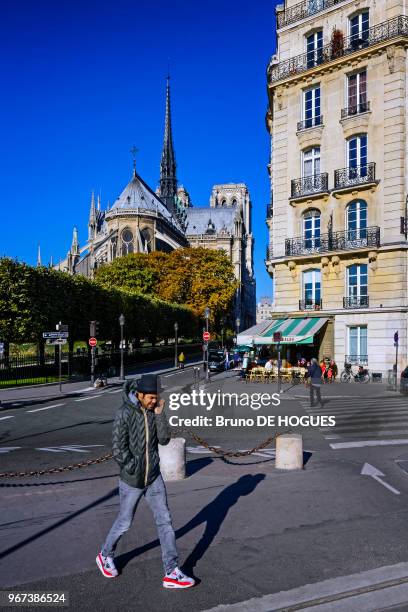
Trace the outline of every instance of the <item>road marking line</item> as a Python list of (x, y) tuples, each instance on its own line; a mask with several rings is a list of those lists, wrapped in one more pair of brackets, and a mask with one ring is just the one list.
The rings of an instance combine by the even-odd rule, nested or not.
[(25, 412), (27, 413), (34, 413), (40, 411), (46, 410), (57, 407), (65, 405), (65, 403), (59, 403), (61, 404), (57, 404), (32, 410), (29, 410)]
[(6, 420), (4, 419), (14, 418), (14, 415), (10, 415), (8, 416), (0, 417), (0, 420)]
[(0, 447), (0, 454), (4, 454), (20, 448), (22, 447)]
[(361, 471), (361, 475), (369, 476), (378, 482), (396, 495), (400, 495), (400, 491), (396, 489), (380, 478), (386, 475), (383, 473), (374, 466), (368, 463), (365, 463)]
[(400, 445), (408, 445), (408, 439), (394, 439), (392, 440), (366, 440), (350, 442), (334, 443), (330, 444), (330, 447), (335, 450), (337, 449), (360, 448), (370, 446), (377, 446)]
[(122, 389), (116, 389), (118, 390), (109, 391), (106, 393), (113, 394), (122, 392)]
[(74, 400), (74, 401), (78, 402), (85, 401), (96, 398), (97, 397), (101, 397), (99, 396), (104, 395), (102, 393), (100, 394), (98, 394), (90, 397), (82, 398)]

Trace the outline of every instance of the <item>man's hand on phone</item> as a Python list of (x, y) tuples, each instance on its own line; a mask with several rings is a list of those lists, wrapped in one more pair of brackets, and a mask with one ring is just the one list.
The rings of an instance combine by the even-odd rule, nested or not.
[(154, 412), (155, 414), (160, 415), (164, 409), (165, 403), (164, 399), (162, 399), (157, 403), (159, 404), (155, 407)]

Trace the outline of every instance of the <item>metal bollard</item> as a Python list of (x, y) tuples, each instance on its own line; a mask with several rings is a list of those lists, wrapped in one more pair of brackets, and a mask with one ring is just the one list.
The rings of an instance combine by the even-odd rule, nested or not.
[(277, 469), (288, 470), (296, 470), (303, 469), (303, 442), (302, 435), (298, 434), (282, 434), (276, 438), (276, 455), (275, 466)]
[(168, 444), (164, 446), (159, 445), (160, 469), (164, 481), (171, 481), (184, 479), (186, 476), (186, 440), (183, 438), (172, 438)]

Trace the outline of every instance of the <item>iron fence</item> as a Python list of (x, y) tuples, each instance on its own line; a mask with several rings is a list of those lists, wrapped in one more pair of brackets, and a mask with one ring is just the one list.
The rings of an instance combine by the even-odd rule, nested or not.
[(286, 78), (300, 74), (312, 68), (325, 64), (341, 57), (346, 56), (384, 41), (403, 36), (408, 36), (408, 16), (401, 15), (376, 25), (366, 30), (361, 38), (353, 35), (344, 38), (341, 46), (331, 42), (317, 49), (303, 53), (278, 63), (271, 63), (268, 68), (267, 75), (269, 84)]
[(368, 307), (369, 305), (369, 296), (350, 296), (346, 297), (343, 297), (343, 306), (345, 309), (364, 308)]
[(296, 179), (292, 179), (291, 184), (291, 198), (297, 198), (302, 197), (306, 195), (311, 195), (317, 193), (324, 193), (328, 192), (328, 173), (322, 173)]
[(377, 249), (380, 245), (380, 228), (376, 226), (361, 229), (332, 232), (309, 238), (301, 237), (285, 239), (285, 254), (288, 256), (302, 255), (346, 250), (345, 251), (361, 248), (372, 247)]
[(340, 169), (335, 170), (334, 175), (334, 190), (351, 187), (361, 184), (370, 183), (374, 183), (376, 179), (375, 178), (376, 173), (375, 172), (376, 167), (375, 162), (370, 162), (368, 164)]
[(344, 0), (304, 0), (295, 5), (277, 13), (277, 28), (279, 29), (283, 27), (294, 23), (300, 20), (318, 13), (326, 9), (336, 5)]
[[(38, 356), (27, 356), (17, 355), (0, 358), (0, 388), (15, 386), (56, 382), (59, 377), (59, 359), (53, 355)], [(174, 359), (174, 345), (145, 347), (124, 351), (124, 361), (125, 371), (144, 363), (164, 359)], [(91, 353), (66, 353), (62, 353), (61, 368), (62, 380), (69, 380), (81, 379), (90, 376), (91, 368)], [(97, 351), (95, 358), (95, 376), (103, 374), (108, 377), (119, 375), (121, 356), (120, 349), (111, 351)], [(201, 343), (187, 344), (178, 345), (178, 350), (183, 352), (187, 355), (201, 352)]]
[(322, 115), (302, 120), (297, 125), (297, 130), (298, 132), (311, 128), (323, 125), (323, 117)]
[(353, 116), (370, 111), (370, 102), (368, 101), (366, 102), (360, 103), (352, 105), (350, 105), (347, 107), (342, 109), (341, 112), (341, 119), (345, 119), (345, 118)]

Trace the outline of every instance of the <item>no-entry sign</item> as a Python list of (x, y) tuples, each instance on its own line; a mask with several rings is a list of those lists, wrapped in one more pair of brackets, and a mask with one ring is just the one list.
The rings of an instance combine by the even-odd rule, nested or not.
[(97, 339), (95, 337), (91, 337), (90, 339), (89, 337), (89, 344), (91, 347), (95, 347), (97, 344)]
[(206, 332), (203, 333), (203, 339), (206, 343), (207, 342), (210, 340), (210, 333), (206, 331)]

